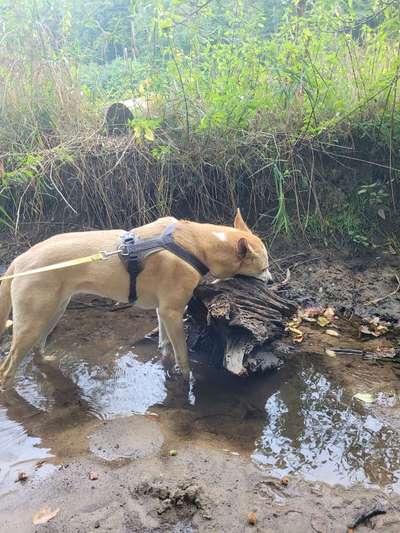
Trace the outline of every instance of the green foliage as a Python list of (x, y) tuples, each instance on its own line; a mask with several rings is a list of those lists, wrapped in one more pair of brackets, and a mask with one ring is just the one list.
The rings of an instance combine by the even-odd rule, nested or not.
[[(156, 98), (158, 109), (132, 120), (132, 136), (141, 147), (149, 146), (155, 162), (181, 169), (187, 177), (187, 188), (194, 187), (198, 195), (195, 205), (200, 215), (224, 187), (232, 204), (239, 195), (247, 195), (249, 206), (255, 206), (271, 221), (273, 234), (294, 234), (296, 226), (330, 240), (337, 237), (364, 247), (373, 241), (373, 233), (395, 215), (398, 203), (400, 158), (399, 53), (400, 8), (397, 1), (375, 0), (233, 0), (205, 2), (194, 0), (18, 0), (2, 0), (0, 9), (0, 158), (6, 165), (4, 188), (10, 182), (26, 183), (52, 165), (45, 162), (57, 160), (57, 165), (73, 165), (74, 157), (69, 146), (76, 138), (91, 138), (92, 133), (102, 131), (105, 106), (114, 101), (141, 97), (149, 101)], [(323, 177), (333, 158), (338, 166), (360, 162), (360, 176), (353, 183)], [(338, 189), (344, 199), (337, 206), (325, 199)], [(377, 169), (377, 176), (364, 175), (365, 164)], [(171, 182), (169, 190), (178, 190)]]

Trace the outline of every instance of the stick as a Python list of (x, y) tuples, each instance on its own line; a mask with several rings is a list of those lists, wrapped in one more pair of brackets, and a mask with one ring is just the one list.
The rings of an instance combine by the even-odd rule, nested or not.
[(397, 281), (398, 285), (396, 289), (390, 293), (382, 297), (376, 299), (369, 302), (369, 305), (373, 305), (378, 303), (396, 294), (400, 289), (400, 282), (399, 278), (396, 273), (395, 276), (395, 277)]

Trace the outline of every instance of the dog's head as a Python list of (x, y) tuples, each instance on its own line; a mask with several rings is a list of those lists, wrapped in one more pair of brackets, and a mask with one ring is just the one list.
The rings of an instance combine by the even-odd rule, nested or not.
[(235, 273), (263, 280), (267, 283), (272, 281), (272, 276), (269, 270), (269, 260), (267, 250), (261, 239), (254, 234), (243, 220), (240, 210), (238, 208), (234, 221), (234, 227), (239, 233), (236, 246), (236, 251), (239, 262), (239, 270)]

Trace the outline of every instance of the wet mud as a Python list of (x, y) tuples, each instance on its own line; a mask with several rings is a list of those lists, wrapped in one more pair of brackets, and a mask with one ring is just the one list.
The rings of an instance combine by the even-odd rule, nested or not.
[[(170, 379), (160, 360), (156, 340), (144, 337), (156, 326), (155, 315), (131, 307), (122, 309), (102, 300), (80, 297), (73, 302), (49, 340), (46, 358), (40, 363), (28, 357), (18, 371), (15, 390), (0, 394), (0, 532), (37, 531), (32, 524), (32, 515), (43, 507), (60, 508), (57, 516), (39, 529), (44, 531), (185, 532), (197, 531), (246, 532), (343, 532), (378, 501), (387, 512), (360, 523), (355, 531), (400, 531), (400, 364), (368, 360), (356, 355), (327, 356), (326, 349), (342, 346), (374, 351), (398, 345), (395, 335), (369, 340), (360, 340), (356, 314), (372, 315), (378, 312), (396, 322), (400, 313), (397, 293), (371, 308), (369, 301), (393, 291), (394, 262), (381, 266), (379, 277), (374, 262), (359, 266), (326, 258), (294, 267), (288, 294), (306, 303), (329, 304), (346, 311), (336, 325), (340, 337), (331, 337), (315, 324), (302, 325), (305, 342), (295, 347), (289, 337), (274, 349), (281, 362), (278, 369), (245, 379), (230, 375), (202, 353), (191, 353), (192, 379), (189, 390), (182, 390), (180, 381)], [(361, 294), (353, 283), (361, 273), (366, 281)], [(354, 395), (367, 392), (373, 400), (366, 404)], [(8, 333), (2, 339), (1, 350), (6, 353), (10, 338)], [(248, 525), (247, 513), (255, 512), (256, 525)], [(276, 273), (287, 268), (284, 260), (276, 265)], [(27, 474), (27, 481), (17, 481), (21, 471)]]

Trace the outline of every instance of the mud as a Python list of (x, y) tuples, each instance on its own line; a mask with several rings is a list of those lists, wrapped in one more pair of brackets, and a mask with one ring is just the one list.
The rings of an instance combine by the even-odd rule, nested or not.
[[(295, 348), (288, 339), (274, 349), (282, 362), (279, 369), (248, 379), (231, 376), (213, 364), (205, 354), (190, 354), (193, 377), (189, 391), (182, 391), (179, 381), (170, 380), (160, 361), (156, 341), (143, 338), (155, 325), (155, 315), (132, 308), (123, 309), (105, 301), (82, 297), (73, 302), (49, 341), (46, 360), (39, 365), (28, 357), (18, 372), (15, 391), (0, 394), (0, 532), (52, 531), (175, 532), (209, 531), (228, 532), (344, 532), (356, 518), (379, 502), (387, 512), (357, 526), (356, 531), (400, 531), (400, 387), (400, 365), (366, 360), (358, 356), (327, 357), (324, 349), (341, 345), (374, 351), (396, 345), (396, 337), (388, 336), (366, 341), (359, 339), (355, 314), (387, 316), (395, 323), (400, 317), (399, 294), (386, 298), (378, 305), (369, 305), (368, 300), (387, 295), (396, 288), (397, 257), (385, 257), (383, 261), (339, 258), (326, 252), (316, 261), (314, 249), (306, 256), (287, 257), (294, 254), (290, 249), (273, 268), (279, 277), (289, 265), (293, 273), (288, 294), (308, 303), (330, 304), (345, 312), (337, 325), (339, 337), (330, 337), (316, 325), (303, 326), (305, 341)], [(32, 515), (45, 505), (61, 511), (47, 525), (32, 526)], [(357, 392), (372, 393), (373, 403), (366, 404), (353, 397)], [(255, 512), (258, 521), (252, 526), (247, 523), (248, 512)], [(27, 481), (16, 482), (20, 471), (28, 475)], [(10, 336), (4, 335), (1, 347), (6, 351)], [(91, 480), (89, 474), (95, 472), (97, 479)]]

